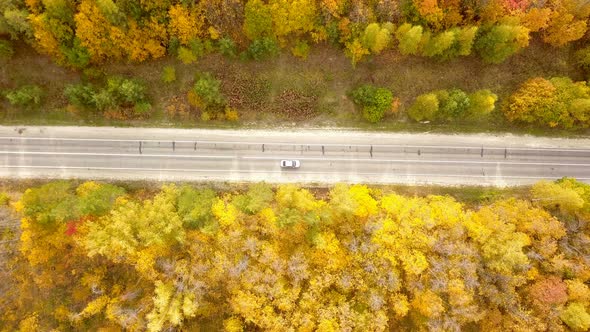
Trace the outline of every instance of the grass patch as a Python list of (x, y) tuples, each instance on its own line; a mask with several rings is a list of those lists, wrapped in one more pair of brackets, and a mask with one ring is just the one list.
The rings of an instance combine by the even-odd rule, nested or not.
[(529, 199), (529, 194), (530, 186), (520, 186), (500, 188), (483, 186), (443, 186), (429, 185), (419, 186), (397, 185), (389, 185), (382, 188), (383, 192), (392, 191), (402, 195), (411, 196), (422, 196), (433, 195), (450, 196), (470, 207), (476, 207), (479, 205), (488, 204), (498, 200), (506, 199), (512, 197), (520, 199)]
[[(430, 195), (450, 196), (472, 208), (476, 208), (480, 205), (491, 203), (495, 201), (509, 198), (526, 199), (530, 198), (529, 192), (531, 185), (499, 188), (484, 186), (453, 186), (431, 185), (366, 185), (379, 194), (395, 193), (406, 196), (413, 196), (424, 197)], [(109, 183), (123, 188), (132, 196), (150, 197), (161, 189), (162, 184), (173, 183), (179, 186), (188, 185), (198, 188), (209, 188), (219, 193), (224, 192), (245, 192), (252, 183), (238, 182), (195, 181), (179, 182), (137, 181), (100, 181), (100, 183)], [(57, 180), (43, 179), (0, 179), (0, 192), (10, 193), (15, 202), (25, 190), (32, 187), (38, 187)], [(309, 190), (319, 199), (328, 199), (329, 191), (334, 185), (316, 184), (306, 184), (300, 186)], [(68, 181), (75, 187), (89, 180), (80, 179), (62, 180)], [(269, 184), (274, 189), (278, 188), (279, 184)]]
[[(12, 89), (24, 84), (35, 84), (41, 86), (46, 94), (44, 106), (26, 110), (15, 109), (5, 101), (0, 102), (0, 122), (4, 124), (61, 125), (96, 125), (166, 127), (244, 128), (300, 127), (342, 127), (369, 130), (422, 132), (485, 132), (496, 133), (509, 132), (555, 136), (573, 136), (588, 135), (588, 130), (576, 131), (552, 130), (530, 126), (518, 126), (508, 123), (498, 110), (506, 98), (523, 82), (532, 77), (568, 76), (575, 80), (583, 80), (583, 74), (573, 66), (569, 48), (554, 48), (539, 42), (532, 42), (528, 48), (499, 65), (487, 65), (474, 56), (441, 62), (423, 57), (404, 56), (395, 51), (389, 51), (359, 64), (354, 70), (340, 50), (323, 44), (314, 47), (305, 61), (285, 52), (275, 59), (259, 62), (225, 58), (218, 54), (206, 55), (195, 64), (185, 65), (176, 59), (169, 57), (138, 64), (117, 63), (104, 65), (98, 71), (108, 76), (119, 75), (137, 78), (147, 83), (149, 97), (153, 108), (148, 119), (122, 121), (105, 119), (102, 115), (69, 109), (62, 92), (65, 85), (82, 81), (83, 74), (59, 67), (24, 44), (16, 44), (14, 57), (0, 61), (0, 89)], [(479, 123), (421, 124), (406, 119), (405, 111), (417, 96), (430, 90), (459, 88), (469, 92), (485, 88), (490, 89), (499, 96), (496, 111)], [(239, 125), (217, 121), (202, 122), (198, 117), (178, 118), (169, 116), (165, 110), (172, 100), (186, 100), (186, 94), (191, 87), (196, 73), (208, 72), (221, 81), (221, 88), (232, 107), (236, 107), (240, 113)], [(400, 101), (400, 116), (388, 116), (380, 123), (374, 125), (365, 122), (347, 94), (351, 89), (366, 83), (389, 88)], [(162, 71), (167, 66), (175, 68), (177, 79), (169, 83), (162, 83)]]

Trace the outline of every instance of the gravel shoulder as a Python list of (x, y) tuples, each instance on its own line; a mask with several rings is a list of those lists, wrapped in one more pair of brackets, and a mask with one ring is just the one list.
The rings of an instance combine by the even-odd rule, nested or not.
[(0, 137), (44, 137), (78, 139), (158, 140), (171, 141), (178, 140), (195, 141), (199, 140), (208, 141), (223, 141), (234, 140), (238, 142), (313, 144), (361, 144), (384, 145), (435, 146), (462, 146), (544, 148), (585, 149), (590, 148), (590, 139), (542, 137), (525, 135), (457, 134), (403, 133), (365, 132), (356, 130), (324, 129), (288, 130), (247, 130), (193, 129), (131, 128), (97, 127), (55, 126), (0, 126)]

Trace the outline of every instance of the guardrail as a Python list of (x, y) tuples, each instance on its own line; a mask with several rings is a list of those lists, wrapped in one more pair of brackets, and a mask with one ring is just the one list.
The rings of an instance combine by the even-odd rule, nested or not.
[(590, 158), (590, 149), (572, 149), (542, 148), (510, 147), (414, 145), (378, 144), (344, 144), (300, 143), (231, 141), (187, 140), (158, 140), (94, 139), (19, 137), (0, 137), (0, 146), (26, 142), (40, 149), (50, 146), (64, 148), (75, 146), (81, 148), (80, 142), (84, 142), (83, 148), (90, 150), (94, 148), (116, 148), (132, 150), (136, 150), (138, 154), (142, 154), (147, 150), (163, 149), (174, 152), (181, 151), (185, 153), (190, 150), (195, 151), (259, 151), (264, 153), (289, 152), (296, 152), (300, 153), (313, 152), (319, 155), (326, 155), (334, 153), (355, 153), (366, 154), (370, 156), (399, 153), (419, 156), (431, 154), (461, 155), (481, 156), (491, 156), (507, 159), (512, 155), (525, 156), (541, 156), (556, 157), (563, 156), (583, 158)]

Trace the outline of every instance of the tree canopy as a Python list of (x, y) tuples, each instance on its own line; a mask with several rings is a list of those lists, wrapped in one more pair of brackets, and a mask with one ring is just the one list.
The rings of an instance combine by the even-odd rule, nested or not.
[(511, 330), (586, 330), (590, 324), (590, 310), (588, 226), (590, 219), (590, 185), (566, 178), (553, 182), (540, 182), (531, 188), (530, 199), (503, 197), (471, 207), (448, 196), (404, 196), (389, 190), (358, 185), (336, 185), (320, 197), (308, 190), (291, 184), (274, 187), (261, 182), (241, 191), (219, 192), (200, 187), (165, 185), (157, 193), (131, 192), (107, 183), (87, 182), (76, 187), (70, 182), (53, 182), (26, 190), (14, 206), (21, 216), (20, 253), (7, 265), (13, 275), (4, 281), (14, 286), (5, 290), (0, 326), (8, 330), (118, 329), (160, 331), (178, 328), (190, 330), (202, 325), (214, 330), (392, 330), (496, 329)]

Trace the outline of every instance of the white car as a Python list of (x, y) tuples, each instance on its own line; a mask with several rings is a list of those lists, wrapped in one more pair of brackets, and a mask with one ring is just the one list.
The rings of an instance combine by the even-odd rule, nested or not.
[(281, 168), (299, 168), (300, 166), (300, 161), (298, 160), (281, 160), (280, 164)]

